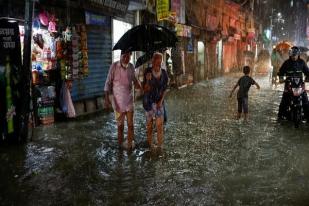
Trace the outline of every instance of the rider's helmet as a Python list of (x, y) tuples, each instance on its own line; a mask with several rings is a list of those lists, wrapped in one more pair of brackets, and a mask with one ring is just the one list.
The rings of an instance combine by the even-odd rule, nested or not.
[(300, 49), (298, 47), (294, 46), (290, 48), (289, 52), (289, 56), (299, 56), (300, 54)]

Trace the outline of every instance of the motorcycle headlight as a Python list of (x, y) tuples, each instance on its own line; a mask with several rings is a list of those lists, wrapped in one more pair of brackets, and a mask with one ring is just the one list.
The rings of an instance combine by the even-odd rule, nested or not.
[(293, 94), (295, 96), (300, 96), (301, 95), (303, 90), (302, 87), (298, 87), (300, 88), (292, 88)]

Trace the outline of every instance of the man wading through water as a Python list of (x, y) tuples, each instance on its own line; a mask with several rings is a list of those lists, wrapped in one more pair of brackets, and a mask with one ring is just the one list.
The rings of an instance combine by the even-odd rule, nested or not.
[[(121, 51), (121, 55), (120, 60), (113, 63), (110, 67), (108, 75), (106, 81), (104, 89), (105, 93), (105, 103), (106, 107), (109, 107), (111, 103), (112, 105), (117, 123), (118, 135), (118, 139), (119, 147), (121, 147), (123, 143), (124, 135), (124, 123), (125, 117), (127, 120), (128, 131), (127, 138), (127, 144), (123, 147), (129, 150), (134, 149), (134, 145), (132, 144), (134, 137), (134, 125), (133, 118), (134, 114), (133, 93), (133, 83), (139, 89), (141, 89), (141, 85), (135, 76), (135, 72), (134, 67), (130, 62), (131, 52), (127, 52)], [(111, 94), (112, 98), (110, 99)]]

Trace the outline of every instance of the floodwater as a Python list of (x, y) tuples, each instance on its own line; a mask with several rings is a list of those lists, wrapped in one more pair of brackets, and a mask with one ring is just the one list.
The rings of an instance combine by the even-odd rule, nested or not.
[(165, 126), (164, 152), (152, 151), (144, 147), (145, 139), (145, 117), (140, 102), (136, 103), (135, 124), (135, 140), (138, 146), (131, 154), (117, 148), (116, 126), (112, 113), (102, 113), (74, 121), (58, 123), (51, 126), (35, 128), (33, 140), (24, 145), (0, 147), (0, 205), (200, 205), (309, 205), (309, 124), (304, 123), (296, 130), (291, 122), (277, 123), (276, 118), (282, 87), (272, 88), (268, 76), (255, 76), (256, 81), (260, 83), (262, 90), (257, 90), (254, 86), (250, 89), (249, 96), (250, 119), (248, 123), (235, 119), (236, 107), (236, 97), (228, 98), (229, 92), (241, 74), (235, 74), (195, 84), (183, 89), (170, 91), (167, 97), (168, 121)]

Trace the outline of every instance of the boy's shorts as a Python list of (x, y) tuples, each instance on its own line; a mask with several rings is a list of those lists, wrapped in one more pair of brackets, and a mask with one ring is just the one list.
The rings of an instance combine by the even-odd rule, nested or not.
[(146, 111), (146, 121), (148, 122), (154, 119), (155, 118), (163, 118), (164, 114), (164, 109), (162, 105), (160, 108), (156, 108), (156, 104), (154, 104), (153, 103), (152, 108), (150, 111)]
[(244, 98), (240, 98), (236, 99), (238, 100), (238, 113), (242, 113), (243, 110), (244, 113), (248, 113), (248, 97), (242, 97)]

